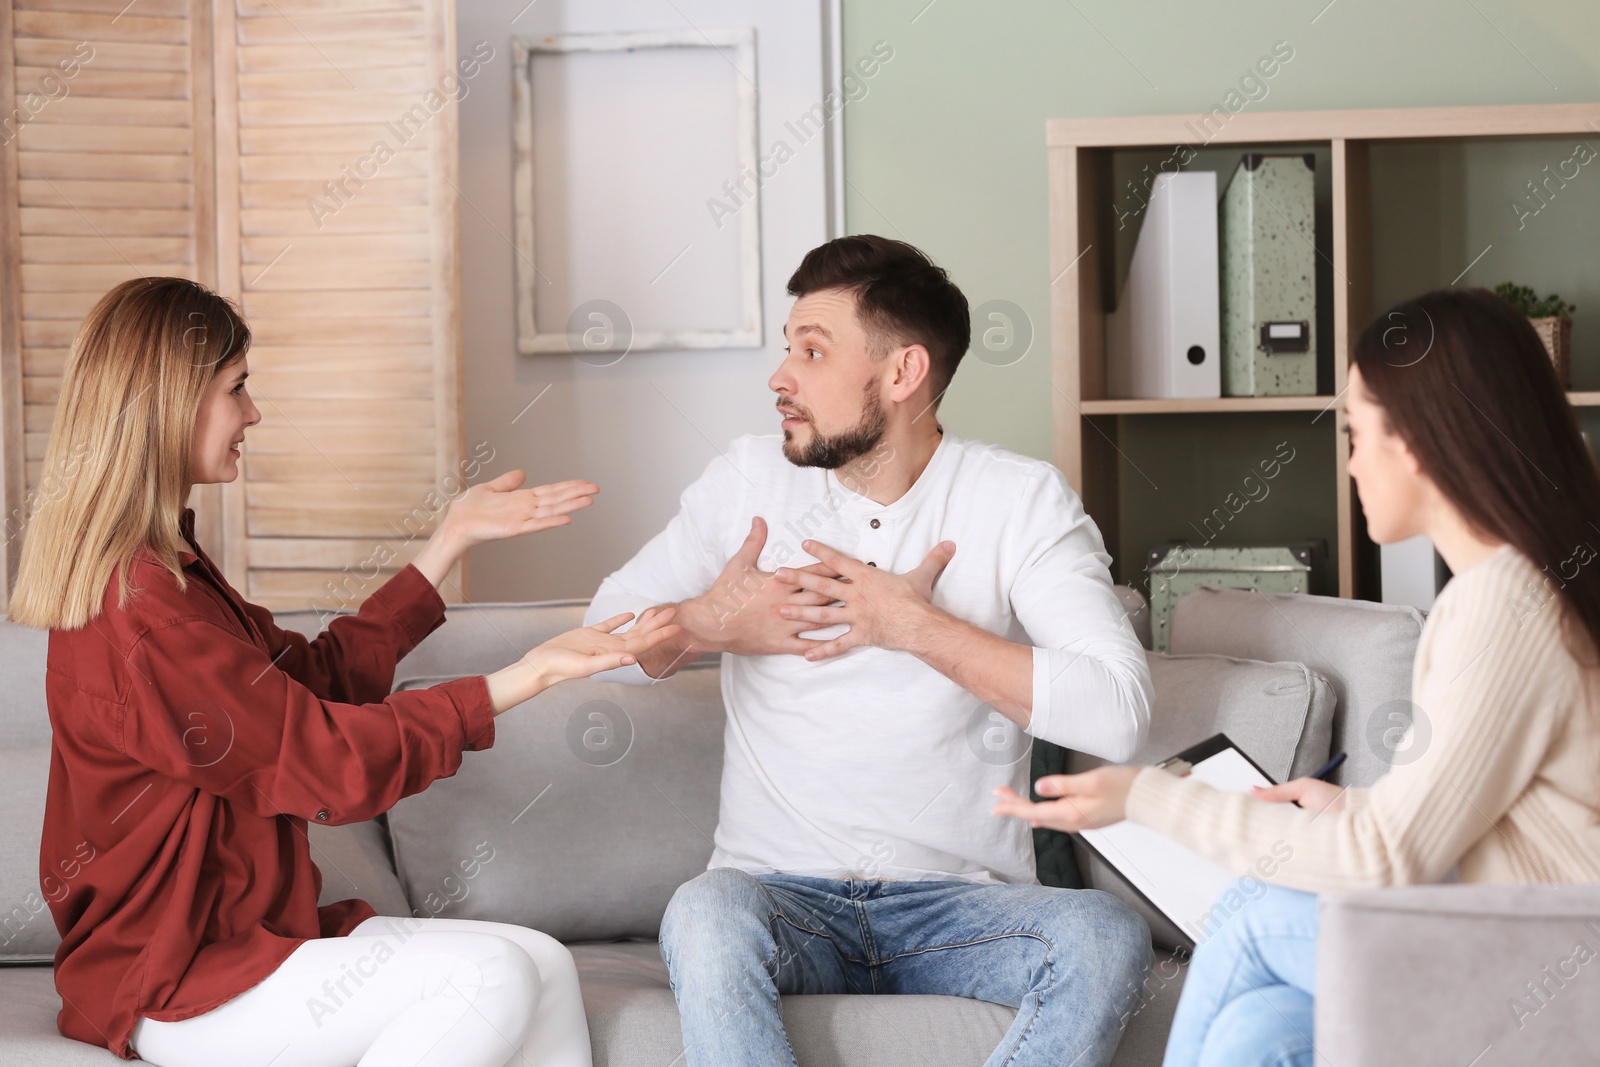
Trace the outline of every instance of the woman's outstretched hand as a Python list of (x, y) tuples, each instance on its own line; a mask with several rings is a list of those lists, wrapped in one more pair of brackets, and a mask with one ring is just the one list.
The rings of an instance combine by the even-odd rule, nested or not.
[(633, 664), (639, 655), (679, 632), (680, 627), (673, 622), (676, 605), (645, 609), (631, 629), (618, 635), (615, 631), (634, 617), (633, 613), (624, 613), (593, 625), (565, 632), (536, 647), (524, 657), (550, 685)]
[(519, 488), (527, 478), (523, 470), (511, 470), (489, 481), (471, 486), (451, 503), (442, 525), (451, 525), (462, 548), (485, 542), (536, 532), (571, 523), (570, 513), (591, 505), (599, 487), (585, 479), (571, 480), (524, 489)]
[(491, 701), (497, 715), (527, 700), (553, 685), (636, 663), (639, 655), (680, 633), (680, 627), (673, 622), (677, 606), (670, 605), (645, 610), (630, 629), (621, 634), (614, 632), (634, 617), (633, 613), (624, 613), (593, 625), (565, 632), (535, 647), (514, 664), (487, 676)]
[(571, 513), (590, 506), (599, 490), (595, 483), (579, 479), (522, 489), (526, 476), (522, 470), (511, 470), (494, 479), (471, 486), (452, 501), (427, 542), (411, 562), (437, 587), (463, 554), (475, 545), (571, 524)]
[(1104, 827), (1125, 819), (1126, 800), (1134, 779), (1142, 768), (1132, 766), (1108, 765), (1078, 774), (1044, 776), (1034, 784), (1040, 796), (1055, 799), (1033, 802), (1007, 787), (996, 788), (995, 814), (1027, 819), (1034, 828), (1044, 827), (1069, 832)]

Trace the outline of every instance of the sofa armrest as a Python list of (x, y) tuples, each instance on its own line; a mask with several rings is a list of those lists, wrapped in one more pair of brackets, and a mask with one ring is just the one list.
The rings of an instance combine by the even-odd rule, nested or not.
[(1430, 1063), (1481, 1066), (1600, 1062), (1600, 894), (1600, 886), (1473, 886), (1445, 885), (1331, 895), (1321, 897), (1315, 1028), (1319, 1063), (1381, 1067)]

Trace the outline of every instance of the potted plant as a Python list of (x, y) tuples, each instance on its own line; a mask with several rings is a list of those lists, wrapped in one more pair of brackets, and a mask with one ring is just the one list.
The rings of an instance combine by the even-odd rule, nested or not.
[(1570, 316), (1577, 309), (1554, 293), (1540, 298), (1531, 287), (1516, 284), (1508, 281), (1496, 286), (1495, 293), (1511, 302), (1517, 309), (1527, 316), (1550, 355), (1559, 381), (1564, 389), (1570, 388), (1570, 355), (1572, 320)]

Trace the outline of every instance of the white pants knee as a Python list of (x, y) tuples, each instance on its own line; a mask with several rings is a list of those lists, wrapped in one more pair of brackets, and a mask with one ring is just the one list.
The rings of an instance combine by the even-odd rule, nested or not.
[(565, 946), (545, 934), (514, 925), (465, 920), (379, 917), (364, 921), (350, 936), (306, 941), (261, 983), (206, 1014), (176, 1023), (139, 1019), (132, 1036), (139, 1057), (160, 1067), (560, 1067), (592, 1067), (589, 1036), (575, 965)]

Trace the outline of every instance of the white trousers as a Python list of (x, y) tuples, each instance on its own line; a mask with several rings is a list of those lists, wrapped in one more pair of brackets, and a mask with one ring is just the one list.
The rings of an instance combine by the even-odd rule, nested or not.
[(138, 1056), (160, 1067), (546, 1067), (591, 1067), (590, 1041), (575, 965), (567, 949), (550, 936), (515, 925), (462, 920), (378, 916), (363, 922), (350, 936), (307, 940), (261, 983), (203, 1015), (174, 1023), (139, 1019), (131, 1039)]

